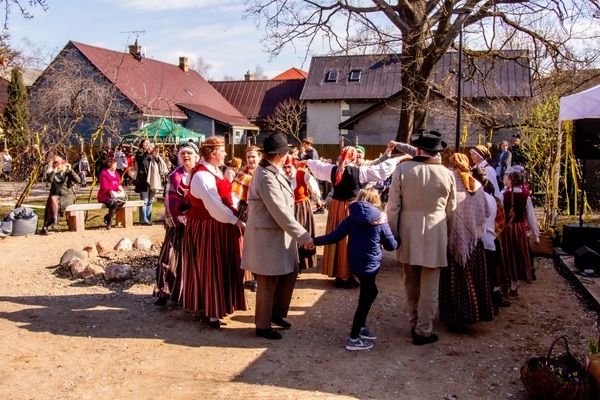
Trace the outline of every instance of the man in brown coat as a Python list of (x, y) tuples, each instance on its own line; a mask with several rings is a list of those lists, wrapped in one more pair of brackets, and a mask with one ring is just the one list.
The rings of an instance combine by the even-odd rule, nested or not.
[(256, 273), (257, 287), (255, 321), (257, 335), (268, 339), (282, 339), (281, 334), (272, 328), (271, 322), (283, 328), (288, 328), (292, 325), (286, 319), (295, 283), (299, 271), (297, 243), (304, 245), (308, 250), (315, 248), (310, 234), (296, 221), (294, 211), (294, 194), (288, 180), (283, 174), (281, 169), (288, 153), (287, 137), (282, 133), (277, 133), (266, 138), (263, 144), (265, 155), (253, 175), (248, 194), (248, 219), (244, 235), (244, 245), (241, 263), (241, 268)]
[(403, 265), (404, 283), (414, 345), (433, 343), (438, 340), (438, 336), (432, 332), (432, 321), (437, 311), (438, 302), (440, 267), (447, 267), (446, 255), (448, 238), (451, 231), (456, 207), (455, 181), (452, 173), (437, 160), (436, 155), (447, 146), (438, 131), (421, 131), (411, 136), (411, 144), (417, 148), (416, 155), (413, 159), (399, 164), (393, 175), (387, 208), (388, 221), (393, 234), (399, 237), (400, 244), (395, 256)]

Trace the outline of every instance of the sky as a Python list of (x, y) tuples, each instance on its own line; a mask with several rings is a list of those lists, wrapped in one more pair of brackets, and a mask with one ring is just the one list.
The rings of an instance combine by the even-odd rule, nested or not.
[(136, 37), (147, 57), (177, 65), (180, 56), (186, 56), (193, 62), (199, 57), (212, 66), (206, 77), (215, 80), (222, 80), (226, 74), (240, 80), (248, 70), (253, 72), (259, 64), (267, 77), (271, 78), (293, 66), (307, 71), (309, 67), (308, 61), (303, 64), (304, 54), (303, 50), (285, 49), (275, 60), (269, 61), (269, 54), (264, 52), (261, 43), (263, 31), (256, 27), (252, 18), (243, 19), (244, 0), (47, 0), (49, 8), (45, 13), (40, 7), (30, 9), (34, 19), (26, 20), (14, 7), (9, 18), (10, 45), (20, 50), (27, 51), (21, 46), (24, 38), (28, 39), (32, 44), (56, 55), (70, 40), (117, 51), (126, 51), (128, 45), (135, 43)]

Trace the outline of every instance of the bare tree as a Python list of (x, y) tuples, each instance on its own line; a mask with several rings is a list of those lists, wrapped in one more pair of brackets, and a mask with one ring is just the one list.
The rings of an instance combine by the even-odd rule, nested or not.
[(191, 61), (189, 67), (197, 72), (204, 78), (207, 80), (210, 80), (210, 72), (213, 68), (212, 64), (209, 63), (205, 61), (202, 57), (198, 57), (195, 61)]
[(246, 0), (246, 15), (255, 17), (258, 25), (263, 25), (266, 31), (265, 48), (274, 58), (288, 45), (307, 45), (307, 56), (321, 43), (331, 54), (378, 53), (401, 53), (402, 85), (400, 115), (397, 140), (406, 140), (413, 131), (424, 126), (432, 88), (429, 79), (436, 63), (454, 44), (461, 30), (478, 34), (477, 45), (491, 53), (513, 46), (526, 44), (533, 57), (538, 60), (537, 70), (541, 73), (550, 69), (560, 60), (568, 60), (573, 63), (589, 61), (589, 57), (578, 54), (576, 45), (584, 42), (595, 43), (598, 38), (595, 30), (584, 28), (592, 26), (591, 15), (600, 9), (599, 0), (587, 0), (575, 3), (568, 0), (452, 0), (442, 1), (402, 0), (392, 2), (384, 0), (343, 0), (339, 1), (315, 0)]
[(46, 12), (48, 8), (47, 0), (0, 0), (0, 8), (3, 2), (4, 4), (4, 31), (7, 31), (9, 27), (8, 23), (10, 14), (11, 14), (13, 7), (17, 7), (20, 13), (24, 18), (32, 20), (33, 16), (29, 10), (31, 8), (40, 7)]
[(282, 132), (295, 138), (298, 142), (302, 142), (300, 137), (304, 127), (306, 115), (306, 104), (302, 101), (291, 99), (287, 99), (278, 104), (274, 110), (273, 115), (268, 116), (266, 120), (267, 128), (268, 130), (273, 131)]
[(258, 80), (265, 80), (269, 79), (267, 75), (266, 75), (262, 66), (257, 64), (255, 67), (254, 71), (250, 73), (253, 79)]

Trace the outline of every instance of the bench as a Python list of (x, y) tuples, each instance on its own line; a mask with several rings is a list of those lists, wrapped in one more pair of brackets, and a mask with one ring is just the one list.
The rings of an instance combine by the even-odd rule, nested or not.
[[(70, 205), (66, 208), (65, 212), (70, 231), (83, 231), (85, 228), (85, 211), (107, 208), (104, 203), (91, 203), (77, 204), (78, 203)], [(117, 211), (116, 216), (116, 221), (118, 225), (128, 228), (133, 226), (133, 212), (134, 208), (144, 206), (144, 200), (129, 200), (122, 208)]]

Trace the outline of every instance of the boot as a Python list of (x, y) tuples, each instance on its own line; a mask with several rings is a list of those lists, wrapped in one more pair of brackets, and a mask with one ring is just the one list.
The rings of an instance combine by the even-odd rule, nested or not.
[(105, 216), (106, 225), (106, 229), (109, 230), (112, 228), (112, 222), (114, 215), (116, 212), (116, 210), (112, 208), (110, 208), (108, 213), (106, 217)]
[(500, 293), (500, 291), (493, 291), (492, 294), (492, 301), (494, 306), (497, 307), (502, 307), (502, 308), (511, 306), (510, 305), (510, 301), (503, 299)]

